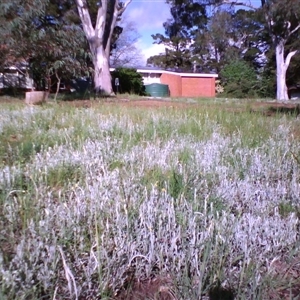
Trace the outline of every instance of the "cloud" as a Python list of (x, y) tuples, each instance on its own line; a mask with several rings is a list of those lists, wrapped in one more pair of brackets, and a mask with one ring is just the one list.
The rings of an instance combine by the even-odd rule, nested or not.
[(169, 7), (166, 3), (144, 2), (132, 2), (128, 7), (125, 13), (126, 17), (130, 20), (134, 21), (138, 26), (139, 31), (152, 30), (154, 34), (163, 27), (163, 23), (170, 17)]
[(142, 40), (139, 40), (135, 45), (137, 49), (140, 49), (141, 55), (142, 56), (141, 58), (143, 65), (146, 65), (147, 59), (152, 56), (162, 54), (160, 53), (165, 53), (165, 45), (154, 44), (148, 45), (144, 44)]
[(165, 45), (158, 44), (154, 44), (147, 48), (143, 48), (142, 50), (143, 56), (147, 59), (152, 56), (157, 55), (163, 53), (165, 53)]
[(141, 37), (135, 45), (137, 49), (140, 49), (143, 58), (143, 62), (146, 66), (147, 59), (151, 56), (157, 55), (165, 52), (165, 46), (161, 45), (153, 44), (152, 34), (160, 33), (164, 33), (163, 23), (170, 17), (170, 10), (169, 5), (162, 1), (162, 2), (146, 0), (133, 0), (125, 11), (124, 16), (126, 20), (134, 22), (138, 31)]

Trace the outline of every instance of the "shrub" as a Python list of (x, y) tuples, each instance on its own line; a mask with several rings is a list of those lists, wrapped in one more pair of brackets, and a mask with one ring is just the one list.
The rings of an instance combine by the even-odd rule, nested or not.
[[(141, 95), (146, 95), (142, 76), (135, 70), (137, 69), (129, 68), (117, 68), (116, 70), (112, 72), (112, 76), (113, 84), (115, 92), (134, 94)], [(119, 80), (119, 84), (118, 88), (115, 84), (115, 79), (118, 78)]]
[(231, 96), (237, 98), (242, 98), (253, 97), (257, 96), (256, 91), (258, 87), (258, 81), (257, 76), (254, 69), (245, 62), (236, 60), (231, 63), (226, 65), (220, 73), (222, 81), (224, 88), (224, 92), (227, 96)]

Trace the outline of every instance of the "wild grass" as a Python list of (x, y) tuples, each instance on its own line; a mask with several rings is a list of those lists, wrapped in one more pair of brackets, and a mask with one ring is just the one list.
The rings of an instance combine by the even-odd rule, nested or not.
[(48, 105), (40, 107), (6, 107), (1, 109), (0, 132), (1, 157), (0, 172), (0, 299), (235, 299), (279, 299), (289, 295), (296, 297), (299, 286), (298, 277), (293, 275), (298, 272), (299, 250), (300, 165), (298, 160), (300, 141), (293, 133), (296, 120), (293, 116), (266, 117), (246, 109), (236, 112), (220, 101), (218, 106), (194, 105), (189, 108), (153, 109), (100, 105), (84, 109), (70, 106)]

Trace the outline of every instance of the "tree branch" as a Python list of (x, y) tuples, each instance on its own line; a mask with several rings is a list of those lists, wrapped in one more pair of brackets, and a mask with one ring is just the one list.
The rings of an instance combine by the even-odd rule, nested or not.
[(217, 6), (224, 5), (243, 6), (249, 8), (253, 10), (255, 10), (258, 8), (256, 7), (249, 2), (250, 3), (236, 1), (228, 0), (220, 0), (222, 1), (217, 1), (217, 3), (215, 3)]
[(296, 32), (296, 31), (300, 29), (300, 24), (299, 22), (298, 26), (297, 26), (290, 32), (289, 36)]
[(105, 47), (105, 51), (108, 57), (109, 57), (111, 42), (113, 34), (114, 29), (117, 21), (118, 15), (118, 10), (119, 0), (113, 0), (114, 1), (113, 16), (111, 18), (111, 22), (109, 32), (107, 38), (106, 44)]
[(298, 50), (296, 50), (291, 52), (287, 55), (287, 56), (285, 60), (285, 65), (286, 69), (288, 69), (290, 62), (293, 56), (297, 54)]
[(119, 4), (119, 0), (115, 0), (114, 7), (113, 17), (111, 23), (110, 31), (107, 42), (105, 51), (109, 56), (111, 41), (113, 34), (114, 29), (117, 22), (118, 17), (123, 13), (132, 0), (127, 0), (123, 6), (122, 8), (118, 9), (120, 2)]
[(95, 28), (95, 35), (100, 38), (102, 39), (102, 38), (104, 34), (106, 20), (107, 12), (107, 0), (102, 0), (101, 2), (101, 6), (99, 6), (97, 14), (97, 16)]
[(118, 14), (119, 16), (125, 11), (127, 7), (131, 2), (133, 0), (127, 0), (124, 4), (122, 8), (118, 10)]
[(91, 39), (94, 35), (95, 32), (93, 27), (92, 24), (86, 0), (76, 0), (76, 3), (78, 11), (83, 27), (83, 29), (88, 39)]

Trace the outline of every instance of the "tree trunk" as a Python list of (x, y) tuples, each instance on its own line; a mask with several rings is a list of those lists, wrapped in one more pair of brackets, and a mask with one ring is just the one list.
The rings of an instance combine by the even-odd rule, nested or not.
[(106, 95), (110, 95), (113, 94), (109, 64), (110, 49), (113, 32), (118, 18), (124, 12), (126, 8), (132, 0), (128, 0), (122, 3), (118, 0), (103, 0), (99, 2), (96, 22), (95, 26), (93, 26), (88, 8), (87, 0), (76, 0), (77, 9), (82, 23), (83, 29), (87, 38), (93, 59), (94, 71), (94, 83), (96, 92)]
[[(286, 101), (289, 99), (288, 95), (288, 91), (286, 83), (286, 75), (291, 59), (299, 50), (289, 52), (285, 59), (284, 54), (285, 46), (289, 38), (300, 29), (300, 22), (298, 14), (295, 10), (298, 9), (297, 5), (299, 1), (285, 1), (284, 5), (288, 6), (286, 11), (282, 11), (282, 6), (278, 6), (278, 4), (282, 4), (283, 1), (273, 1), (261, 0), (261, 7), (265, 8), (264, 15), (268, 27), (269, 33), (276, 51), (276, 65), (277, 87), (276, 97), (278, 101)], [(251, 1), (222, 0), (220, 1), (216, 1), (217, 4), (230, 4), (240, 6), (244, 6), (256, 11), (260, 8), (255, 5), (251, 5)], [(292, 25), (290, 20), (296, 21), (298, 24), (292, 29)], [(277, 16), (280, 16), (281, 21), (277, 22), (276, 21)], [(293, 7), (289, 5), (293, 3)], [(280, 31), (278, 26), (281, 26)]]
[(285, 101), (289, 100), (288, 91), (286, 83), (286, 76), (287, 70), (290, 64), (291, 59), (298, 51), (296, 50), (289, 53), (288, 54), (286, 58), (284, 58), (284, 54), (285, 40), (278, 41), (280, 42), (275, 43), (276, 56), (276, 60), (277, 90), (276, 99), (280, 101)]
[(56, 69), (55, 73), (57, 80), (57, 84), (56, 91), (54, 99), (55, 103), (56, 102), (58, 93), (59, 93), (60, 87), (61, 79), (58, 75), (57, 71)]
[(103, 45), (100, 45), (96, 47), (95, 52), (94, 50), (95, 56), (93, 57), (94, 71), (94, 85), (95, 91), (96, 93), (100, 93), (102, 95), (111, 95), (114, 93), (112, 87), (110, 70), (109, 69), (109, 60), (103, 47)]
[(277, 86), (277, 90), (276, 99), (280, 101), (286, 101), (289, 99), (288, 94), (286, 83), (286, 75), (287, 67), (284, 56), (284, 44), (283, 42), (279, 42), (275, 45), (276, 55), (276, 66)]

